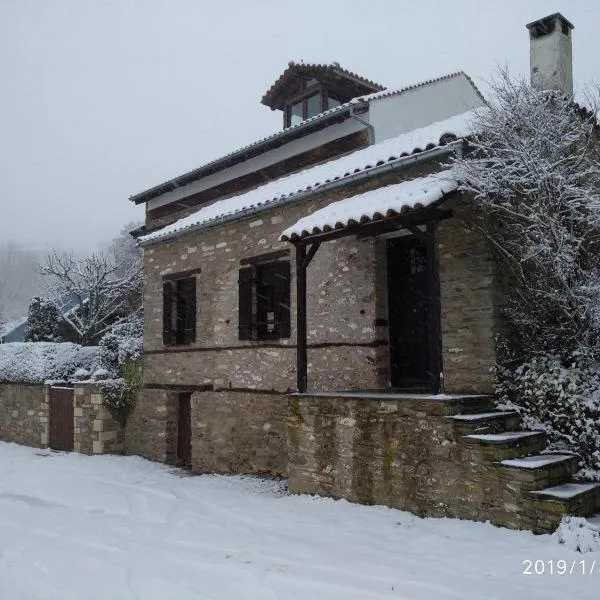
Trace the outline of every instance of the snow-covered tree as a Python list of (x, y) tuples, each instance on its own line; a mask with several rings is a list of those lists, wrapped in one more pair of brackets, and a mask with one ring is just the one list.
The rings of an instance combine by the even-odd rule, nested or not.
[(581, 454), (582, 475), (600, 479), (600, 144), (594, 110), (584, 110), (557, 92), (534, 89), (524, 82), (513, 80), (503, 72), (493, 89), (493, 96), (488, 108), (480, 110), (473, 123), (473, 135), (466, 152), (454, 159), (453, 172), (463, 189), (475, 198), (473, 215), (469, 225), (483, 233), (491, 243), (499, 267), (497, 271), (503, 287), (505, 327), (499, 348), (504, 349), (497, 370), (497, 395), (504, 404), (519, 411), (527, 427), (545, 430), (555, 448), (569, 449)]
[(54, 300), (59, 304), (67, 297), (74, 304), (74, 308), (64, 315), (78, 335), (80, 344), (88, 345), (96, 342), (117, 321), (129, 315), (141, 313), (142, 266), (140, 261), (135, 261), (125, 264), (119, 264), (105, 253), (95, 254), (79, 259), (68, 253), (51, 252), (47, 257), (46, 262), (41, 268), (42, 273), (46, 276), (49, 289)]
[(537, 90), (523, 81), (513, 81), (505, 72), (495, 84), (489, 108), (479, 111), (473, 122), (472, 150), (455, 159), (453, 170), (463, 189), (475, 197), (476, 214), (471, 225), (481, 230), (493, 244), (506, 281), (506, 313), (511, 324), (518, 333), (520, 351), (527, 354), (547, 350), (591, 349), (596, 353), (600, 347), (600, 288), (599, 265), (600, 233), (600, 169), (598, 133), (594, 112), (583, 110), (558, 92)]
[(61, 313), (55, 302), (48, 298), (36, 296), (30, 302), (27, 322), (25, 327), (24, 338), (26, 342), (57, 342), (61, 341), (59, 332), (62, 319)]

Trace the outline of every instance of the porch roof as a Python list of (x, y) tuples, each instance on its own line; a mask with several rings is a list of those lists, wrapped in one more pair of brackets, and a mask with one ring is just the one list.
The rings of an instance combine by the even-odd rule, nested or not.
[(280, 240), (295, 242), (307, 237), (344, 229), (348, 227), (386, 219), (424, 208), (442, 200), (445, 195), (457, 190), (458, 184), (448, 169), (430, 175), (379, 188), (332, 203), (301, 219), (282, 233)]

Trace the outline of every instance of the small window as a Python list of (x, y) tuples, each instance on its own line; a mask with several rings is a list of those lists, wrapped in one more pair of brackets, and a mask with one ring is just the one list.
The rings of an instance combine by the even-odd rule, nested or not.
[(171, 345), (188, 344), (194, 342), (196, 338), (196, 277), (190, 277), (163, 281), (163, 345)]
[(264, 340), (286, 338), (290, 337), (290, 265), (288, 261), (275, 261), (243, 267), (239, 270), (239, 340)]
[(313, 94), (306, 99), (307, 108), (306, 113), (306, 117), (304, 118), (309, 118), (315, 116), (321, 112), (321, 94)]
[(341, 104), (339, 100), (330, 96), (328, 98), (328, 109), (332, 109), (340, 105)]
[(295, 125), (300, 123), (304, 120), (303, 117), (303, 102), (301, 101), (290, 106), (290, 125)]

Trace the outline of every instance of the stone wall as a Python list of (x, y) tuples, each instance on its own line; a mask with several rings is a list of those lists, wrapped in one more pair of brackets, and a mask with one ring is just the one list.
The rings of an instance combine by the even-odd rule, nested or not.
[[(251, 342), (238, 340), (238, 271), (241, 259), (291, 247), (277, 240), (281, 231), (301, 217), (338, 199), (400, 181), (397, 173), (352, 188), (325, 193), (308, 200), (267, 211), (254, 217), (173, 239), (145, 248), (145, 329), (144, 349), (145, 383), (152, 385), (208, 385), (284, 392), (295, 389), (295, 283), (293, 278), (291, 299), (292, 337), (274, 342)], [(385, 255), (385, 241), (348, 237), (322, 245), (309, 266), (307, 296), (309, 360), (309, 389), (326, 390), (387, 387), (389, 383), (386, 322), (387, 317)], [(460, 214), (462, 207), (455, 203), (458, 217), (443, 221), (439, 227), (439, 254), (442, 303), (443, 359), (448, 390), (489, 391), (489, 367), (494, 363), (492, 279), (490, 273), (491, 265), (485, 244), (480, 237), (464, 228)], [(193, 344), (180, 347), (164, 347), (162, 343), (162, 278), (179, 272), (201, 269), (197, 277), (197, 337)], [(411, 169), (401, 173), (404, 179), (423, 175), (423, 169)]]
[(454, 407), (449, 403), (419, 399), (380, 399), (303, 396), (291, 396), (288, 420), (288, 473), (290, 491), (297, 493), (311, 493), (368, 504), (380, 504), (412, 512), (421, 516), (450, 517), (484, 520), (511, 527), (534, 527), (537, 520), (531, 520), (531, 509), (519, 500), (520, 483), (502, 474), (499, 465), (476, 448), (462, 444), (450, 416)]
[(142, 389), (139, 393), (135, 408), (129, 416), (125, 429), (125, 438), (124, 443), (126, 453), (139, 455), (152, 460), (169, 463), (173, 463), (175, 459), (177, 392), (157, 389)]
[(46, 394), (44, 386), (19, 384), (0, 384), (0, 440), (36, 447), (43, 447), (47, 445), (47, 428), (48, 418)]
[(199, 473), (215, 472), (232, 473), (263, 474), (285, 476), (287, 471), (287, 437), (286, 432), (287, 396), (280, 394), (253, 394), (230, 391), (220, 392), (200, 392), (192, 394), (192, 471)]
[(469, 229), (465, 223), (468, 219), (471, 201), (468, 197), (461, 196), (445, 205), (453, 211), (454, 217), (440, 222), (437, 230), (439, 262), (443, 369), (445, 390), (454, 393), (464, 392), (493, 393), (493, 384), (490, 369), (496, 362), (496, 348), (494, 338), (497, 328), (497, 281), (493, 274), (494, 266), (490, 249), (482, 235)]
[(103, 405), (101, 391), (98, 386), (90, 385), (77, 385), (74, 389), (74, 451), (87, 454), (123, 453), (124, 449), (124, 437), (121, 426), (112, 416), (107, 408)]
[[(36, 447), (47, 447), (49, 442), (48, 436), (49, 422), (49, 396), (50, 386), (15, 384), (0, 384), (0, 440)], [(120, 427), (103, 404), (100, 388), (93, 384), (79, 384), (74, 387), (73, 398), (74, 451), (89, 454), (119, 453), (123, 451), (123, 434)]]

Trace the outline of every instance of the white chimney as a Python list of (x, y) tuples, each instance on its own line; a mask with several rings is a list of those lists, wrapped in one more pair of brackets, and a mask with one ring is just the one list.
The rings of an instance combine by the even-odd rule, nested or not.
[(573, 92), (572, 57), (572, 37), (571, 33), (574, 27), (568, 20), (558, 12), (549, 16), (533, 22), (526, 25), (530, 35), (530, 59), (531, 85), (541, 89), (558, 89), (568, 96), (572, 96)]

